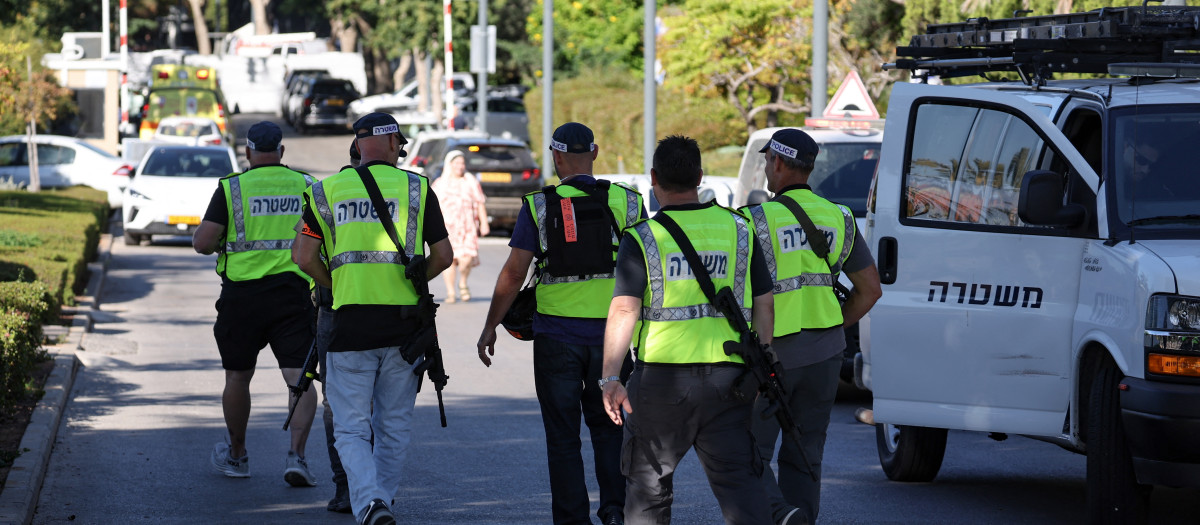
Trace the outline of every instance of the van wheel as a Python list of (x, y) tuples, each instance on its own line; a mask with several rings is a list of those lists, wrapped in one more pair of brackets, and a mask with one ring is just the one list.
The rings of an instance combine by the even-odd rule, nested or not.
[(1120, 414), (1120, 405), (1118, 387), (1122, 375), (1114, 363), (1109, 361), (1100, 365), (1089, 394), (1088, 414), (1087, 469), (1088, 522), (1095, 524), (1122, 524), (1145, 523), (1151, 486), (1138, 484), (1133, 470), (1132, 459), (1126, 440)]
[(141, 236), (139, 235), (126, 232), (124, 235), (124, 244), (128, 246), (136, 246), (140, 245), (141, 241)]
[(925, 482), (932, 481), (938, 473), (944, 457), (947, 438), (947, 430), (943, 429), (909, 426), (900, 426), (882, 423), (876, 423), (876, 442), (881, 465), (888, 478), (894, 481), (915, 482)]

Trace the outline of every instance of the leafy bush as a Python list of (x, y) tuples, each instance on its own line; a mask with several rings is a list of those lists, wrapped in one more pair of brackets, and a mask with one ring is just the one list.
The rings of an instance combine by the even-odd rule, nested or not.
[(45, 284), (40, 282), (0, 282), (0, 413), (7, 411), (18, 401), (30, 394), (28, 383), (36, 364), (48, 358), (46, 351), (40, 348), (43, 335), (42, 325), (50, 310), (50, 294)]

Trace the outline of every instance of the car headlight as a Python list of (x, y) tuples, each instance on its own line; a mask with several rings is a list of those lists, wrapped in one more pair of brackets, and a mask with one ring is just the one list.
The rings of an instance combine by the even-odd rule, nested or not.
[(1150, 300), (1147, 313), (1147, 330), (1184, 331), (1200, 331), (1200, 298), (1174, 295), (1153, 295)]
[(138, 199), (149, 200), (153, 200), (149, 196), (136, 190), (132, 188), (128, 188), (128, 192), (131, 197)]

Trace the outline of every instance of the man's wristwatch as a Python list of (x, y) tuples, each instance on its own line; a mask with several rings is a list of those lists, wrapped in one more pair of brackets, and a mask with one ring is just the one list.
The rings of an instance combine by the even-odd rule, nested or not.
[(620, 382), (620, 376), (611, 376), (609, 377), (602, 378), (598, 380), (598, 384), (601, 389), (609, 382)]

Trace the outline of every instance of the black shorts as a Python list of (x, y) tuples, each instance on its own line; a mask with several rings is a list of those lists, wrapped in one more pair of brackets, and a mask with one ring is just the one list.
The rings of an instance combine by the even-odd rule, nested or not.
[(224, 370), (251, 370), (255, 367), (259, 351), (269, 344), (280, 368), (301, 368), (313, 341), (314, 310), (306, 282), (296, 275), (268, 277), (252, 285), (237, 283), (223, 285), (221, 295), (216, 304), (218, 315), (213, 328)]

